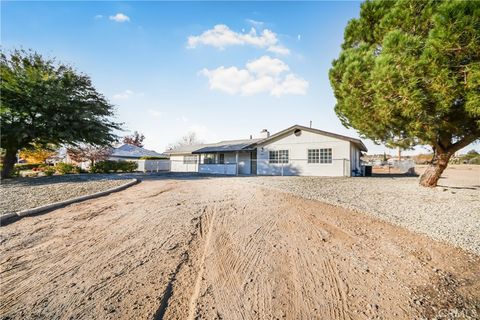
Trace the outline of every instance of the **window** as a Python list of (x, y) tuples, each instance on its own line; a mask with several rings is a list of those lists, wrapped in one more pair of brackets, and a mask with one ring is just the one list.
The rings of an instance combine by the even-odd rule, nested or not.
[(308, 149), (308, 163), (319, 163), (319, 149)]
[(325, 148), (323, 149), (308, 149), (308, 163), (323, 163), (321, 164), (328, 163), (332, 163), (332, 149), (330, 148)]
[(219, 162), (220, 164), (224, 164), (225, 163), (225, 159), (224, 154), (219, 154)]
[(215, 154), (205, 154), (204, 157), (204, 164), (214, 164), (215, 162)]
[(184, 156), (183, 159), (183, 164), (196, 164), (197, 162), (197, 157), (194, 155), (190, 156)]
[(269, 151), (269, 163), (288, 163), (289, 161), (289, 151), (287, 150), (276, 150), (274, 151)]

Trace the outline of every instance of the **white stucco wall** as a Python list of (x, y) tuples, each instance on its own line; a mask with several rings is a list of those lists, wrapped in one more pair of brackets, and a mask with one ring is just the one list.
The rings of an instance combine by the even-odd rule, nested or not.
[(184, 162), (184, 155), (171, 155), (170, 158), (170, 171), (175, 172), (198, 172), (198, 155), (194, 155), (197, 159), (197, 163), (195, 164), (190, 163), (186, 164)]
[[(283, 170), (283, 175), (323, 176), (350, 176), (351, 172), (348, 160), (350, 159), (350, 142), (306, 131), (302, 131), (300, 136), (297, 136), (292, 133), (280, 139), (264, 145), (260, 145), (257, 149), (257, 173), (260, 175), (281, 175)], [(315, 163), (308, 163), (308, 149), (321, 149), (323, 148), (332, 148), (332, 163), (327, 164)], [(273, 164), (269, 163), (269, 150), (289, 150), (289, 163), (283, 164)]]
[(232, 163), (230, 164), (200, 164), (199, 167), (199, 172), (202, 173), (218, 174), (231, 175), (235, 175), (236, 173), (236, 164)]

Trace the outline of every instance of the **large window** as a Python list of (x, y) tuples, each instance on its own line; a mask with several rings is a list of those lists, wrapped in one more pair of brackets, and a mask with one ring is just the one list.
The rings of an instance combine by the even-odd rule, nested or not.
[(332, 149), (330, 148), (325, 148), (323, 149), (308, 149), (308, 163), (320, 163), (324, 164), (328, 163), (332, 163)]
[(287, 150), (276, 150), (274, 151), (269, 151), (269, 163), (288, 163), (289, 161), (289, 151)]
[(205, 154), (204, 157), (204, 164), (215, 164), (215, 154)]
[(197, 157), (194, 155), (190, 155), (192, 156), (184, 156), (183, 159), (183, 163), (186, 164), (196, 164), (197, 162)]

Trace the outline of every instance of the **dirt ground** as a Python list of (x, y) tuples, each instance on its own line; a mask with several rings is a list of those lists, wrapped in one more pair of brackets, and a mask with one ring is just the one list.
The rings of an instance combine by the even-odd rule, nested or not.
[(148, 180), (119, 193), (73, 205), (39, 216), (29, 217), (0, 228), (1, 236), (0, 276), (1, 280), (0, 314), (3, 319), (59, 318), (92, 319), (376, 319), (452, 318), (475, 319), (480, 318), (480, 257), (362, 214), (267, 188), (244, 183), (241, 178), (218, 178), (172, 179), (165, 178)]

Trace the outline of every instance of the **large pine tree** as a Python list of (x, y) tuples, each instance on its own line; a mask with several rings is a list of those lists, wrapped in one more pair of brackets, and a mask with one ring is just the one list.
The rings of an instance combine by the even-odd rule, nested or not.
[(433, 163), (421, 177), (420, 184), (435, 187), (452, 154), (480, 138), (480, 1), (434, 1), (402, 0), (397, 1), (367, 1), (361, 5), (360, 18), (351, 20), (346, 28), (341, 52), (330, 71), (330, 79), (337, 101), (335, 111), (345, 126), (357, 129), (363, 136), (392, 147), (410, 148), (416, 145), (430, 145), (434, 151)]

